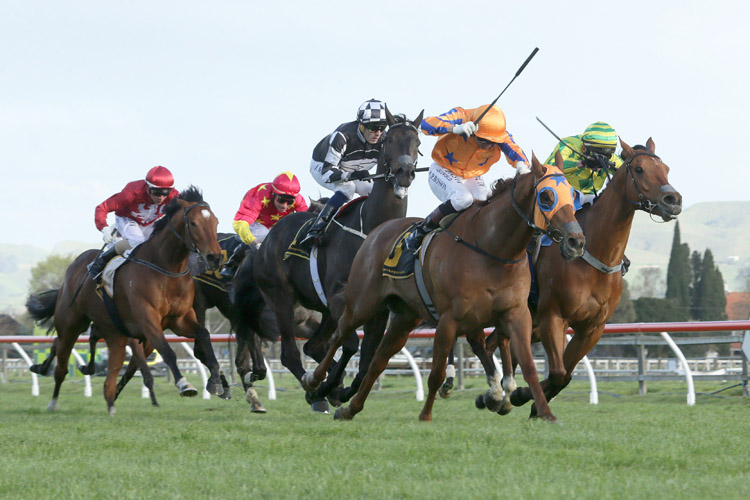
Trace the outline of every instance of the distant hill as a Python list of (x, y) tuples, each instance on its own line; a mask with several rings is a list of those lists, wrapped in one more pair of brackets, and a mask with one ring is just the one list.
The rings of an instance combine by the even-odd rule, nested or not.
[[(725, 280), (727, 289), (731, 291), (744, 291), (737, 276), (744, 269), (750, 270), (750, 218), (746, 214), (750, 213), (750, 201), (740, 202), (715, 202), (695, 204), (684, 210), (679, 217), (682, 241), (688, 244), (691, 251), (698, 251), (702, 254), (706, 248), (710, 248)], [(77, 254), (89, 248), (99, 248), (100, 244), (65, 241), (55, 246), (51, 252), (29, 245), (13, 245), (0, 243), (0, 313), (22, 310), (26, 297), (31, 268), (50, 254)], [(659, 266), (666, 277), (674, 229), (674, 222), (666, 223), (652, 221), (645, 213), (637, 211), (626, 253), (632, 262), (631, 272), (626, 277), (631, 286), (638, 275), (638, 268), (642, 266)]]
[[(684, 210), (678, 218), (680, 226), (681, 241), (688, 244), (691, 252), (697, 251), (703, 254), (706, 248), (710, 248), (724, 279), (727, 289), (731, 291), (742, 291), (742, 284), (737, 278), (742, 269), (750, 269), (750, 218), (746, 215), (750, 209), (750, 201), (743, 202), (711, 202), (695, 204)], [(652, 221), (647, 214), (637, 211), (626, 253), (632, 263), (632, 267), (634, 271), (640, 266), (659, 266), (666, 275), (674, 232), (675, 222), (663, 223)], [(637, 273), (632, 271), (626, 276), (631, 285)]]
[(28, 286), (31, 275), (31, 269), (38, 263), (52, 254), (65, 255), (79, 253), (95, 245), (78, 242), (65, 241), (58, 244), (50, 251), (29, 245), (15, 245), (0, 243), (0, 313), (17, 313), (22, 310), (28, 293)]

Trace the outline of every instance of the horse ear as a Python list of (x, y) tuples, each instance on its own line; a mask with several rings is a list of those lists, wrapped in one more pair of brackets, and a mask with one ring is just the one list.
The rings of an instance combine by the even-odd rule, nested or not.
[(650, 136), (646, 144), (647, 147), (652, 154), (655, 154), (655, 144), (652, 138)]
[(540, 161), (536, 157), (534, 152), (532, 150), (532, 166), (531, 170), (535, 177), (541, 177), (543, 174), (544, 169)]
[(564, 161), (562, 157), (561, 151), (559, 149), (556, 151), (555, 158), (555, 164), (560, 171), (564, 171)]
[(386, 104), (385, 108), (386, 116), (386, 120), (388, 125), (391, 126), (395, 124), (395, 120)]
[(620, 138), (620, 143), (622, 147), (623, 153), (625, 156), (630, 157), (634, 154), (633, 150), (625, 141)]
[(424, 108), (417, 117), (412, 123), (418, 128), (420, 128), (424, 113)]

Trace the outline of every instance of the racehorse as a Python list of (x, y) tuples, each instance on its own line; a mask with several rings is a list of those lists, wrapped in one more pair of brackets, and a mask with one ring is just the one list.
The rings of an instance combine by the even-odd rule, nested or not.
[[(543, 165), (533, 155), (531, 173), (516, 175), (512, 182), (498, 180), (487, 202), (477, 202), (457, 216), (449, 226), (436, 234), (423, 251), (423, 281), (438, 319), (433, 348), (433, 363), (428, 381), (429, 393), (419, 417), (423, 421), (431, 421), (435, 396), (444, 378), (446, 357), (458, 333), (465, 333), (474, 346), (484, 342), (483, 328), (494, 324), (513, 340), (513, 349), (520, 360), (524, 377), (534, 392), (534, 398), (544, 418), (554, 420), (539, 383), (531, 351), (531, 316), (527, 304), (530, 282), (529, 269), (525, 251), (535, 229), (546, 224), (551, 230), (543, 230), (557, 240), (564, 259), (579, 257), (583, 253), (584, 237), (574, 215), (571, 187), (557, 166)], [(392, 279), (383, 275), (383, 266), (397, 241), (417, 219), (410, 218), (385, 222), (369, 235), (354, 260), (345, 293), (345, 307), (325, 358), (305, 381), (311, 390), (322, 381), (338, 347), (359, 326), (374, 316), (391, 310), (388, 328), (371, 361), (360, 387), (348, 406), (337, 409), (335, 418), (350, 419), (363, 409), (365, 400), (375, 381), (385, 368), (391, 356), (404, 347), (410, 331), (424, 319), (433, 316), (420, 294), (416, 277)], [(499, 390), (499, 376), (487, 377), (495, 393)], [(480, 353), (485, 369), (489, 369), (485, 353)], [(558, 155), (558, 166), (563, 163)]]
[[(682, 207), (682, 196), (668, 182), (669, 167), (655, 153), (655, 143), (650, 137), (645, 146), (631, 147), (621, 139), (623, 165), (613, 174), (607, 187), (592, 206), (587, 205), (576, 214), (584, 230), (587, 243), (584, 258), (567, 262), (549, 248), (542, 248), (535, 264), (536, 279), (545, 286), (539, 286), (539, 300), (534, 319), (534, 338), (541, 341), (546, 351), (549, 365), (549, 377), (541, 383), (547, 400), (551, 400), (571, 381), (573, 371), (579, 362), (601, 338), (607, 320), (611, 317), (620, 301), (623, 279), (620, 267), (627, 244), (635, 211), (640, 210), (657, 215), (666, 222), (677, 217)], [(507, 343), (493, 334), (486, 340), (489, 352), (495, 351), (495, 343), (499, 341), (504, 374), (511, 377), (515, 367)], [(519, 388), (511, 394), (510, 401), (515, 406), (523, 405), (533, 397), (529, 387)], [(535, 417), (540, 413), (535, 395), (530, 417)], [(565, 335), (569, 326), (575, 332), (569, 344)]]
[(211, 374), (206, 389), (219, 396), (223, 391), (218, 366), (207, 330), (199, 325), (192, 307), (194, 290), (187, 268), (189, 253), (193, 252), (205, 259), (208, 269), (218, 269), (222, 259), (216, 231), (218, 221), (198, 189), (191, 186), (166, 206), (164, 217), (157, 221), (149, 239), (135, 248), (117, 273), (113, 286), (114, 311), (110, 312), (104, 307), (95, 282), (88, 277), (87, 265), (96, 257), (97, 250), (90, 250), (80, 254), (67, 269), (64, 282), (60, 289), (30, 296), (26, 306), (31, 317), (40, 322), (53, 320), (58, 336), (56, 348), (58, 362), (55, 372), (55, 388), (47, 410), (56, 411), (60, 387), (66, 375), (69, 356), (76, 339), (93, 321), (109, 348), (108, 372), (104, 387), (104, 395), (110, 415), (115, 413), (116, 378), (122, 365), (128, 340), (132, 337), (149, 343), (157, 349), (170, 369), (182, 396), (196, 396), (198, 391), (182, 375), (177, 366), (176, 357), (164, 337), (163, 330), (168, 328), (179, 335), (195, 338), (194, 353), (209, 369)]
[[(343, 309), (343, 290), (354, 255), (368, 233), (383, 222), (406, 215), (408, 189), (414, 179), (420, 141), (418, 128), (422, 118), (423, 112), (412, 122), (400, 115), (394, 116), (386, 109), (389, 129), (385, 132), (375, 175), (372, 176), (373, 188), (369, 196), (355, 201), (344, 208), (329, 226), (320, 245), (312, 250), (312, 256), (316, 257), (318, 277), (312, 277), (310, 261), (297, 257), (285, 258), (285, 253), (292, 243), (310, 222), (312, 215), (305, 213), (291, 214), (277, 223), (267, 237), (254, 260), (252, 271), (236, 276), (234, 287), (243, 288), (243, 280), (251, 277), (257, 282), (265, 302), (274, 310), (281, 336), (281, 362), (299, 381), (305, 373), (296, 344), (293, 319), (300, 306), (321, 312), (323, 316), (321, 327), (304, 346), (304, 352), (319, 362), (325, 354), (325, 345), (336, 324), (336, 320)], [(347, 362), (356, 353), (359, 342), (354, 332), (345, 344), (338, 374), (331, 378), (332, 387), (337, 387)], [(387, 316), (380, 316), (365, 325), (365, 330), (384, 331)], [(327, 402), (308, 393), (307, 398), (314, 410), (327, 413)], [(319, 279), (321, 294), (317, 293), (313, 279)], [(241, 268), (249, 264), (246, 258)], [(239, 303), (242, 294), (237, 294)]]

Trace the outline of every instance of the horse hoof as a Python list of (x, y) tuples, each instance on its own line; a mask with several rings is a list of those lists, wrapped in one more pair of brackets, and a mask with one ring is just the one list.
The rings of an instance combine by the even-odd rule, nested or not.
[(492, 398), (488, 395), (484, 395), (484, 402), (487, 409), (492, 412), (498, 412), (502, 405), (502, 400), (496, 400)]
[(510, 401), (513, 406), (521, 406), (525, 404), (528, 400), (523, 397), (521, 393), (521, 388), (519, 388), (515, 390), (510, 394)]
[(189, 384), (181, 389), (180, 390), (180, 396), (183, 397), (194, 397), (198, 395), (198, 390), (193, 386)]
[(509, 400), (505, 399), (507, 400), (504, 400), (500, 408), (497, 412), (500, 416), (507, 415), (511, 411), (513, 407)]
[(329, 405), (326, 400), (320, 400), (318, 401), (314, 401), (311, 406), (312, 406), (312, 411), (317, 413), (326, 414), (330, 414)]
[(39, 374), (37, 375), (43, 376), (47, 375), (47, 372), (42, 370), (42, 365), (38, 364), (33, 364), (29, 369), (32, 373)]
[(336, 407), (336, 408), (340, 407), (342, 403), (339, 397), (340, 390), (343, 388), (337, 387), (332, 390), (326, 397), (331, 406)]
[(223, 388), (223, 393), (219, 395), (218, 394), (219, 398), (226, 400), (230, 400), (231, 398), (231, 393), (229, 389), (227, 388)]
[(251, 405), (251, 407), (250, 411), (253, 413), (267, 413), (267, 411), (263, 406), (263, 405), (259, 403), (256, 405)]
[(307, 392), (313, 393), (317, 391), (320, 386), (321, 382), (315, 380), (313, 373), (308, 371), (304, 374), (300, 380), (300, 383), (303, 389)]
[(88, 375), (90, 376), (94, 374), (92, 373), (90, 373), (87, 365), (79, 365), (78, 368), (79, 372), (84, 375)]
[(475, 398), (475, 405), (477, 409), (485, 409), (486, 407), (484, 400), (484, 396), (485, 395), (481, 394)]
[(115, 407), (113, 406), (111, 407), (110, 407), (108, 411), (109, 415), (110, 416), (114, 416), (116, 412)]
[(220, 383), (216, 383), (208, 381), (206, 385), (206, 389), (209, 394), (214, 394), (212, 395), (220, 396), (225, 392), (223, 387)]
[(337, 409), (334, 415), (334, 420), (352, 420), (353, 416), (351, 414), (349, 407), (343, 407)]
[(452, 392), (453, 386), (453, 378), (448, 378), (441, 386), (438, 393), (441, 398), (446, 399), (450, 397)]

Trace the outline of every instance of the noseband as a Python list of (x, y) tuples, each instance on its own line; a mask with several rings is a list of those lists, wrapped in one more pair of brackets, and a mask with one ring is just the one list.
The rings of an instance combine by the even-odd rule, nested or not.
[(626, 200), (638, 209), (642, 210), (652, 215), (654, 210), (658, 207), (658, 205), (647, 199), (644, 195), (640, 187), (636, 181), (632, 171), (631, 164), (634, 159), (640, 156), (648, 156), (660, 160), (660, 157), (652, 153), (644, 152), (639, 152), (624, 162), (628, 174), (635, 189), (638, 194), (638, 201)]

